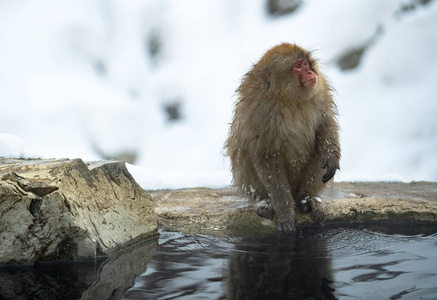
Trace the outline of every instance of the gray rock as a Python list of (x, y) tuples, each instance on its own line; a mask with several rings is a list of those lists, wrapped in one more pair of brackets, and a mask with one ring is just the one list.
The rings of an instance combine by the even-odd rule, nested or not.
[(87, 260), (110, 254), (146, 238), (157, 235), (157, 217), (149, 194), (138, 185), (127, 170), (124, 163), (115, 161), (85, 162), (79, 159), (41, 160), (28, 160), (0, 158), (0, 265), (13, 264), (31, 264), (37, 261), (52, 260)]

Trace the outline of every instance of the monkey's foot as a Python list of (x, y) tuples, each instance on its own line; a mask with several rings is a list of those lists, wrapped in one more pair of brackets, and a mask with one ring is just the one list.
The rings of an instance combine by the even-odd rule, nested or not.
[(302, 211), (303, 212), (305, 213), (311, 210), (311, 206), (309, 202), (310, 198), (311, 197), (307, 196), (302, 200), (301, 199), (301, 203), (300, 207)]
[(271, 204), (264, 200), (263, 201), (256, 203), (254, 207), (255, 207), (255, 210), (258, 215), (263, 218), (273, 220), (275, 215), (275, 212)]
[(325, 214), (320, 204), (322, 201), (323, 200), (319, 197), (310, 197), (308, 203), (309, 201), (313, 215), (315, 224), (316, 223), (319, 223), (324, 220)]
[(304, 197), (306, 198), (301, 201), (300, 202), (300, 208), (304, 213), (308, 212), (311, 208), (310, 204), (308, 202), (309, 197)]
[(294, 222), (292, 223), (284, 223), (278, 222), (278, 231), (280, 232), (287, 233), (285, 234), (293, 233), (295, 231), (295, 227)]
[(278, 231), (280, 232), (287, 233), (291, 233), (295, 231), (295, 218), (290, 216), (290, 218), (278, 218)]

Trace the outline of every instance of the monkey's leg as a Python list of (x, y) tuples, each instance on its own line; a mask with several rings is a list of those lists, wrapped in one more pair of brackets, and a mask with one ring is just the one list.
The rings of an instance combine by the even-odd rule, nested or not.
[(296, 219), (294, 208), (294, 200), (291, 193), (291, 189), (286, 176), (286, 170), (282, 167), (283, 165), (276, 159), (265, 159), (257, 165), (254, 164), (261, 182), (263, 183), (267, 190), (274, 210), (276, 214), (278, 222), (278, 230), (287, 233), (294, 232)]
[(304, 212), (312, 210), (313, 215), (315, 224), (322, 221), (324, 217), (324, 212), (320, 205), (321, 201), (320, 194), (323, 189), (325, 184), (321, 181), (324, 171), (322, 168), (323, 160), (321, 157), (314, 157), (305, 167), (302, 172), (298, 196), (296, 198), (300, 204)]
[(247, 164), (242, 165), (235, 169), (234, 176), (234, 180), (243, 192), (245, 196), (253, 202), (258, 202), (268, 198), (268, 194), (265, 188), (265, 185), (261, 182), (256, 170), (255, 170), (254, 166), (249, 163), (245, 163)]

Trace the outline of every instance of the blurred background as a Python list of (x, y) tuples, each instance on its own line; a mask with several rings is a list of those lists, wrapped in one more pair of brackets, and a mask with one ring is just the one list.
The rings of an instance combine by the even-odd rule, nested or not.
[(200, 186), (221, 187), (230, 184), (229, 162), (222, 153), (236, 97), (234, 93), (242, 77), (267, 49), (282, 42), (296, 43), (313, 51), (336, 90), (335, 96), (340, 116), (342, 152), (341, 170), (335, 177), (336, 181), (378, 180), (399, 181), (437, 180), (437, 0), (334, 0), (328, 1), (306, 0), (77, 0), (0, 0), (0, 156), (17, 157), (104, 159), (119, 159), (128, 162), (129, 169), (143, 188), (150, 189)]

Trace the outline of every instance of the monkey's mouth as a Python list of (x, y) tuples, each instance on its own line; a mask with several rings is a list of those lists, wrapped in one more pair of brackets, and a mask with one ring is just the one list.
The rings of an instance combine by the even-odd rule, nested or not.
[(307, 80), (303, 81), (304, 86), (311, 87), (312, 87), (316, 86), (317, 82), (317, 77), (313, 78), (311, 78)]

